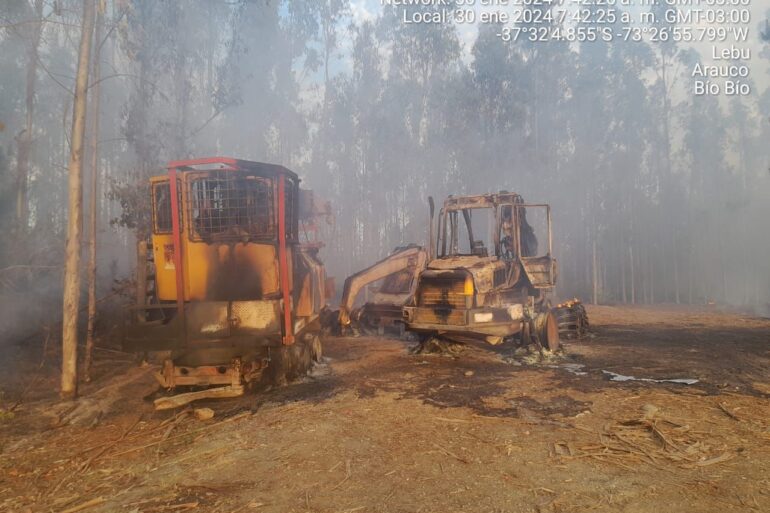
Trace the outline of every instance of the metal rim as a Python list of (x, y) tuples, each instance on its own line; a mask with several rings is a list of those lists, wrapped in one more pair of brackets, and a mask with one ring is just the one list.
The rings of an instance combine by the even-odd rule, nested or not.
[(544, 328), (544, 341), (549, 350), (554, 351), (558, 350), (560, 346), (560, 342), (558, 326), (553, 315), (549, 312), (547, 312)]

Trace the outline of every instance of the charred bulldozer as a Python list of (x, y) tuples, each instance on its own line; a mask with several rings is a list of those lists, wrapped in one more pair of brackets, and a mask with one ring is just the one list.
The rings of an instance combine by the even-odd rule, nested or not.
[[(463, 342), (468, 339), (481, 340), (494, 345), (511, 340), (527, 345), (535, 344), (552, 351), (559, 349), (560, 341), (558, 328), (549, 299), (557, 278), (557, 264), (551, 253), (551, 224), (550, 207), (545, 204), (527, 204), (518, 193), (502, 193), (471, 196), (449, 196), (440, 210), (435, 237), (433, 214), (430, 223), (430, 257), (425, 269), (420, 273), (413, 299), (403, 308), (404, 320), (408, 330), (416, 332), (424, 343), (437, 338)], [(538, 217), (540, 232), (536, 232), (527, 217)]]
[(157, 352), (165, 356), (162, 370), (155, 376), (166, 390), (181, 386), (205, 389), (155, 403), (158, 408), (172, 407), (199, 398), (241, 395), (246, 384), (262, 380), (281, 384), (307, 371), (321, 356), (318, 319), (329, 295), (324, 266), (317, 256), (322, 244), (299, 240), (303, 222), (312, 214), (312, 193), (300, 189), (297, 175), (283, 166), (219, 157), (169, 163), (167, 175), (151, 177), (152, 232), (145, 263), (138, 262), (138, 303), (129, 309), (125, 322), (123, 344), (126, 350), (137, 352)]

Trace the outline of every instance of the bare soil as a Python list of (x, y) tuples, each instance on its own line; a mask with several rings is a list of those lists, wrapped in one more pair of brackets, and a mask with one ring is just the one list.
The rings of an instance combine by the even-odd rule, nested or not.
[[(383, 338), (327, 338), (324, 347), (328, 362), (300, 383), (239, 398), (195, 404), (215, 410), (214, 419), (199, 422), (189, 410), (155, 412), (148, 397), (156, 388), (149, 369), (137, 367), (126, 355), (99, 351), (94, 382), (84, 387), (79, 408), (55, 402), (56, 373), (50, 364), (42, 369), (24, 350), (3, 375), (0, 426), (0, 511), (17, 512), (401, 512), (677, 512), (770, 511), (770, 320), (710, 309), (664, 307), (589, 307), (593, 336), (567, 344), (564, 356), (512, 355), (512, 348), (468, 347), (459, 358), (408, 354), (406, 342)], [(619, 382), (603, 371), (646, 379), (693, 378), (695, 385), (633, 380)]]

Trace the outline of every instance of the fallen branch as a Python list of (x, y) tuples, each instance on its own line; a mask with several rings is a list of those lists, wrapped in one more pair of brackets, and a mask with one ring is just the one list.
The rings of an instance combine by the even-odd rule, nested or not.
[(80, 467), (79, 472), (85, 472), (90, 466), (93, 462), (103, 455), (109, 450), (120, 442), (125, 439), (128, 434), (137, 426), (144, 416), (140, 414), (134, 423), (125, 430), (122, 435), (110, 443), (105, 446), (98, 452), (92, 456)]
[(199, 503), (197, 502), (191, 502), (189, 503), (178, 504), (172, 505), (164, 505), (160, 506), (152, 507), (143, 511), (147, 512), (145, 513), (150, 513), (170, 511), (181, 511), (189, 509), (194, 509), (198, 507)]
[(736, 421), (740, 421), (742, 420), (738, 417), (728, 409), (724, 403), (718, 403), (718, 405), (719, 409), (727, 415), (727, 416)]
[(653, 435), (659, 439), (663, 444), (664, 448), (670, 447), (679, 452), (683, 452), (678, 446), (671, 441), (664, 435), (660, 429), (658, 429), (655, 423), (648, 423), (648, 427)]
[(722, 455), (705, 460), (696, 462), (695, 465), (701, 467), (723, 462), (730, 460), (734, 457), (734, 454), (728, 453), (721, 454)]
[[(125, 438), (124, 441), (129, 440), (133, 440), (139, 437), (146, 437), (160, 430), (170, 423), (176, 421), (177, 418), (182, 415), (186, 415), (191, 410), (187, 409), (181, 411), (175, 415), (163, 421), (157, 426), (153, 428), (133, 435)], [(111, 441), (107, 441), (87, 448), (73, 455), (73, 457), (81, 455), (102, 447), (114, 443)]]
[(95, 506), (102, 504), (107, 501), (102, 497), (98, 497), (90, 500), (73, 507), (67, 509), (62, 511), (61, 513), (75, 513), (86, 509)]
[(335, 490), (341, 486), (346, 482), (348, 481), (351, 476), (351, 473), (350, 460), (346, 460), (346, 477), (331, 489), (331, 490)]
[(441, 451), (450, 456), (466, 464), (470, 464), (470, 461), (462, 457), (443, 447), (435, 443), (432, 444)]
[(623, 437), (616, 433), (611, 434), (620, 441), (629, 447), (635, 452), (642, 455), (647, 457), (653, 465), (658, 465), (658, 463), (651, 453), (639, 445), (633, 443), (629, 440)]
[[(173, 440), (185, 436), (196, 434), (213, 428), (229, 422), (237, 420), (246, 416), (250, 416), (252, 412), (244, 412), (242, 413), (219, 422), (194, 430), (167, 438), (167, 440)], [(161, 440), (135, 447), (130, 449), (113, 454), (112, 457), (116, 457), (157, 445), (165, 440)]]
[(156, 461), (160, 459), (160, 454), (162, 443), (169, 437), (171, 433), (186, 415), (189, 411), (189, 409), (182, 411), (179, 415), (175, 416), (174, 421), (170, 422), (166, 430), (159, 441), (157, 446), (156, 453)]
[(443, 422), (460, 423), (467, 423), (471, 422), (469, 420), (461, 419), (456, 419), (437, 416), (432, 417)]

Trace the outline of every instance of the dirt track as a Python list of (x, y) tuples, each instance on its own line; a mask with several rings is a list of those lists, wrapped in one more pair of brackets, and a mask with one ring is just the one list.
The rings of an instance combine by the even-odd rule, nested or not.
[[(43, 378), (11, 417), (0, 422), (0, 512), (59, 511), (90, 504), (85, 512), (368, 512), (463, 511), (538, 512), (657, 512), (770, 511), (770, 321), (715, 311), (673, 307), (590, 307), (594, 337), (568, 345), (566, 355), (534, 364), (510, 358), (510, 349), (469, 348), (459, 359), (435, 356), (409, 356), (404, 341), (368, 338), (325, 340), (325, 350), (331, 361), (313, 377), (289, 387), (239, 399), (201, 404), (217, 411), (214, 420), (202, 422), (185, 413), (157, 412), (142, 398), (155, 388), (147, 370), (102, 360), (96, 382), (85, 389), (86, 396), (109, 382), (118, 401), (94, 428), (50, 427), (56, 409), (46, 388), (56, 386), (53, 372)], [(636, 381), (612, 382), (604, 371), (650, 379), (695, 378), (695, 385)], [(4, 407), (15, 402), (13, 384), (5, 384)], [(107, 372), (127, 372), (109, 379)]]

